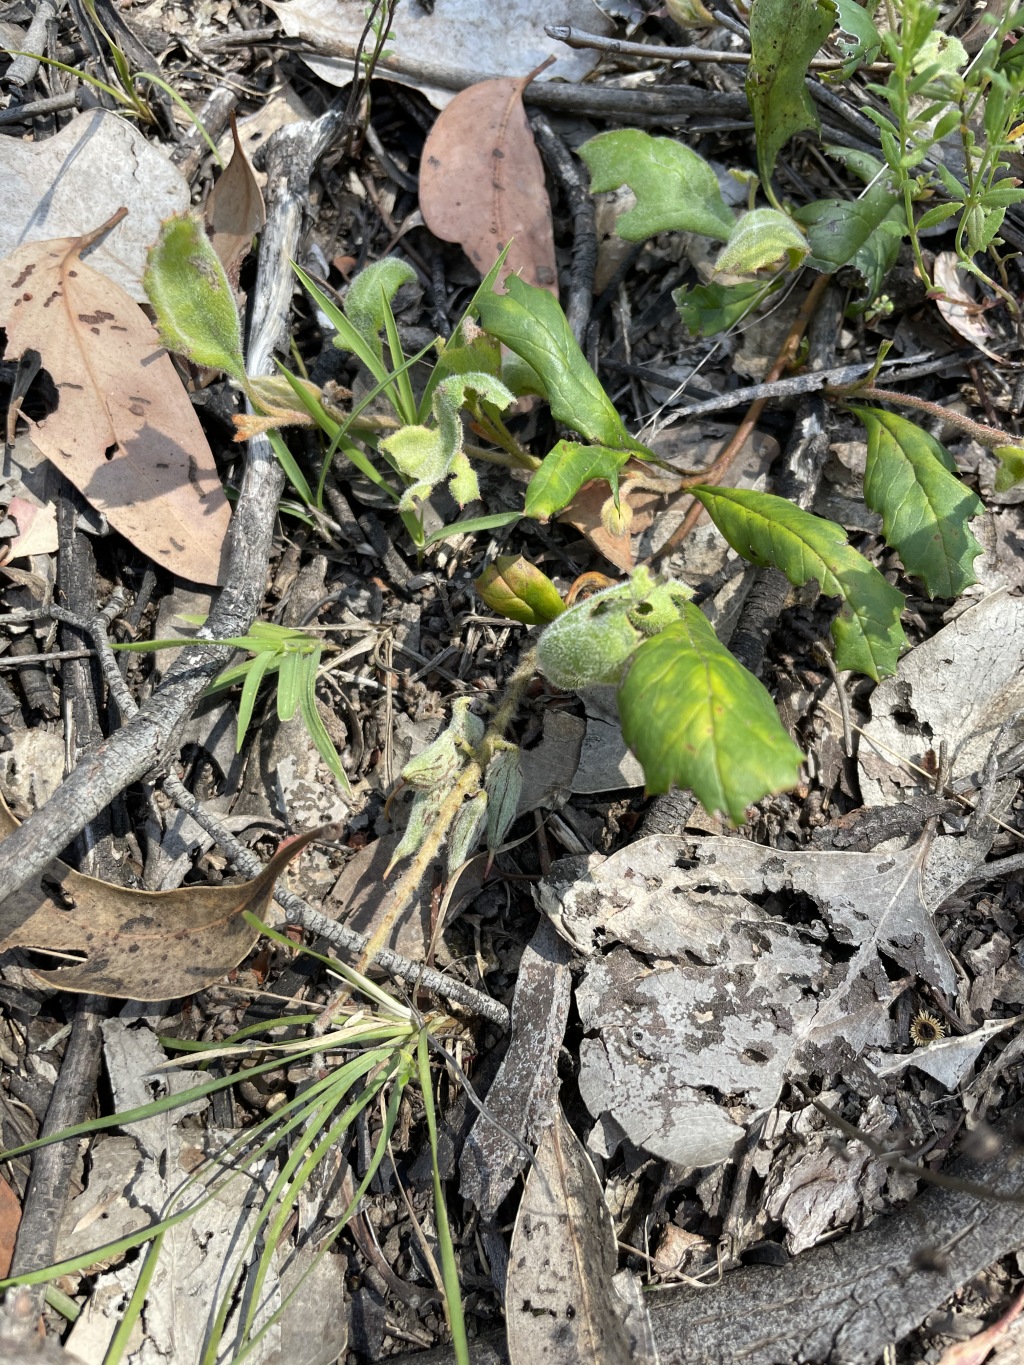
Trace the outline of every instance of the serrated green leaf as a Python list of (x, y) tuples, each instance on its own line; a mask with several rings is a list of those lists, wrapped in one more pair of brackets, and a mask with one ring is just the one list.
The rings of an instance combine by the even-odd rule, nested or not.
[(233, 292), (222, 265), (209, 240), (200, 217), (190, 213), (169, 218), (162, 223), (159, 237), (149, 252), (143, 285), (156, 314), (160, 336), (167, 348), (199, 364), (225, 372), (241, 384), (246, 379), (238, 311)]
[(852, 408), (867, 430), (868, 446), (864, 490), (866, 504), (882, 516), (885, 541), (899, 552), (907, 573), (921, 579), (930, 597), (957, 597), (976, 580), (972, 564), (983, 548), (969, 529), (969, 520), (985, 511), (981, 500), (957, 478), (955, 461), (931, 435), (906, 418), (883, 409)]
[(481, 295), (477, 301), (482, 327), (523, 359), (540, 377), (554, 417), (595, 443), (614, 448), (644, 449), (628, 435), (619, 415), (578, 346), (558, 301), (546, 290), (534, 287), (511, 275), (505, 281), (506, 294)]
[(250, 662), (245, 674), (238, 710), (236, 752), (241, 750), (251, 719), (258, 691), (270, 665), (279, 660), (280, 656), (275, 651), (269, 650), (255, 656)]
[(765, 282), (755, 281), (727, 285), (715, 283), (690, 287), (681, 285), (672, 295), (683, 324), (694, 338), (713, 336), (727, 330), (743, 319), (762, 299), (779, 286), (774, 282), (766, 286)]
[(303, 684), (303, 672), (308, 656), (290, 650), (280, 658), (277, 697), (277, 716), (282, 723), (292, 719), (298, 706)]
[(853, 313), (863, 312), (879, 293), (885, 277), (895, 264), (906, 232), (906, 220), (903, 206), (884, 184), (875, 186), (855, 201), (827, 200), (817, 201), (797, 210), (794, 216), (807, 227), (811, 253), (805, 264), (825, 273), (831, 273), (845, 265), (857, 270), (866, 285), (866, 296), (854, 306)]
[(624, 737), (643, 765), (648, 792), (667, 792), (673, 785), (692, 790), (709, 812), (724, 811), (736, 825), (742, 822), (747, 807), (767, 795), (794, 786), (804, 757), (783, 728), (768, 692), (719, 642), (709, 622), (695, 605), (685, 604), (682, 619), (640, 646), (631, 657), (617, 696)]
[(723, 199), (713, 167), (682, 142), (672, 138), (654, 137), (635, 128), (599, 134), (579, 148), (579, 154), (590, 170), (592, 190), (597, 193), (628, 185), (636, 195), (637, 205), (617, 219), (616, 234), (627, 241), (641, 241), (662, 231), (687, 231), (724, 241), (733, 228), (734, 218)]
[(746, 95), (753, 114), (759, 171), (766, 191), (770, 190), (771, 178), (779, 152), (792, 135), (804, 129), (818, 130), (820, 125), (814, 104), (806, 88), (805, 79), (810, 62), (835, 25), (837, 13), (833, 0), (753, 0), (749, 23), (752, 58), (746, 80)]
[(524, 510), (526, 515), (539, 520), (546, 520), (566, 507), (585, 482), (596, 479), (606, 480), (615, 492), (618, 484), (618, 472), (631, 456), (629, 451), (610, 449), (604, 446), (586, 446), (562, 439), (552, 449), (532, 476), (527, 490)]
[(762, 208), (746, 213), (738, 222), (715, 262), (715, 273), (751, 274), (784, 260), (790, 270), (796, 269), (809, 251), (808, 243), (803, 234), (788, 215), (774, 208)]
[(1024, 448), (1012, 445), (1006, 445), (994, 448), (992, 453), (997, 457), (999, 463), (994, 482), (994, 492), (999, 493), (1006, 492), (1024, 480)]
[(877, 680), (895, 672), (900, 649), (907, 642), (899, 619), (905, 600), (868, 561), (848, 544), (845, 530), (837, 524), (804, 511), (786, 499), (750, 490), (700, 486), (688, 490), (700, 501), (731, 546), (753, 563), (778, 567), (795, 586), (816, 580), (823, 595), (840, 597), (842, 608), (832, 627), (838, 667), (860, 671)]

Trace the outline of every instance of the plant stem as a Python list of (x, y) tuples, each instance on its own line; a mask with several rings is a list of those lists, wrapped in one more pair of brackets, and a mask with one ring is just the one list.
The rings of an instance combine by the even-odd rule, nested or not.
[(989, 449), (1007, 445), (1019, 445), (1018, 439), (1001, 429), (979, 423), (964, 415), (935, 403), (910, 394), (869, 385), (859, 386), (855, 385), (825, 390), (831, 396), (845, 400), (866, 398), (875, 401), (883, 401), (923, 412), (947, 423)]

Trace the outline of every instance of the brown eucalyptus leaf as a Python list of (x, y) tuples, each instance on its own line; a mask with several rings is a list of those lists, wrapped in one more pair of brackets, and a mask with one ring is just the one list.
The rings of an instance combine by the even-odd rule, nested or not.
[(251, 250), (253, 237), (262, 230), (266, 219), (263, 197), (252, 168), (241, 142), (234, 112), (231, 113), (231, 129), (234, 147), (230, 161), (209, 195), (204, 213), (212, 244), (232, 285), (237, 286), (241, 265)]
[(568, 1365), (584, 1360), (592, 1365), (642, 1365), (656, 1358), (643, 1346), (647, 1335), (641, 1324), (628, 1322), (633, 1310), (619, 1297), (615, 1283), (618, 1255), (613, 1223), (596, 1173), (584, 1147), (556, 1105), (552, 1125), (544, 1132), (526, 1183), (512, 1238), (506, 1284), (506, 1309), (508, 1348), (511, 1365), (531, 1365), (537, 1361)]
[[(166, 892), (142, 892), (84, 876), (57, 859), (0, 907), (0, 951), (19, 946), (60, 954), (83, 955), (85, 960), (51, 971), (34, 971), (51, 988), (141, 1000), (166, 1000), (190, 994), (214, 983), (237, 966), (254, 946), (259, 932), (244, 919), (244, 910), (262, 917), (271, 900), (274, 885), (288, 863), (313, 840), (336, 837), (336, 826), (321, 826), (282, 845), (257, 878), (247, 882), (214, 886), (189, 886)], [(18, 824), (0, 801), (0, 830), (4, 839)]]
[(533, 77), (519, 79), (503, 78), (479, 82), (460, 92), (439, 115), (427, 139), (422, 157), (419, 181), (421, 211), (428, 228), (442, 240), (459, 243), (483, 276), (489, 271), (506, 245), (511, 244), (501, 278), (515, 272), (530, 284), (547, 289), (557, 296), (557, 275), (550, 204), (545, 183), (544, 170), (522, 102), (522, 92)]
[(93, 234), (25, 244), (0, 263), (0, 324), (7, 329), (9, 355), (37, 350), (59, 393), (58, 409), (32, 428), (32, 442), (132, 544), (162, 567), (194, 582), (218, 584), (230, 512), (208, 443), (183, 386), (154, 329), (138, 305), (114, 283), (81, 260), (80, 254), (108, 225)]

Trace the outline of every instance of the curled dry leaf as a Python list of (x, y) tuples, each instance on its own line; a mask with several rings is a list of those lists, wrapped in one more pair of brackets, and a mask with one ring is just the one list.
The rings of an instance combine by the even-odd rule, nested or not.
[(60, 396), (57, 410), (32, 428), (32, 441), (123, 536), (160, 566), (194, 582), (218, 584), (230, 510), (219, 481), (212, 453), (187, 395), (150, 322), (130, 297), (80, 259), (80, 254), (108, 225), (94, 234), (23, 245), (0, 264), (0, 323), (7, 329), (9, 350), (17, 355), (29, 348), (39, 352)]
[(231, 113), (231, 130), (234, 146), (230, 161), (211, 192), (207, 201), (204, 214), (213, 247), (232, 285), (237, 287), (241, 265), (251, 250), (253, 237), (262, 230), (266, 219), (263, 197), (240, 139), (235, 114)]
[[(287, 864), (313, 840), (336, 837), (336, 826), (324, 826), (307, 832), (281, 846), (256, 879), (231, 885), (190, 886), (164, 892), (144, 892), (116, 886), (78, 873), (57, 859), (0, 907), (0, 951), (19, 946), (61, 954), (83, 955), (85, 960), (56, 970), (35, 972), (40, 979), (53, 988), (141, 1000), (165, 1000), (189, 994), (215, 982), (238, 965), (255, 944), (259, 933), (245, 918), (244, 911), (260, 917), (269, 905), (275, 884)], [(5, 838), (18, 824), (0, 800), (0, 831)]]
[(546, 189), (543, 165), (522, 103), (522, 92), (537, 73), (518, 80), (507, 78), (482, 81), (460, 92), (438, 117), (424, 147), (419, 181), (421, 210), (428, 228), (442, 240), (459, 243), (483, 276), (492, 268), (505, 246), (511, 243), (501, 278), (512, 273), (557, 295), (557, 276), (550, 203)]

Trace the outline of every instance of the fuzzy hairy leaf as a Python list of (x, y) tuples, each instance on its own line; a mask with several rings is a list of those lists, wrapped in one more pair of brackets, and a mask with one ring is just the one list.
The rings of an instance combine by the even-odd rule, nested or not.
[(749, 22), (752, 58), (746, 81), (746, 92), (754, 120), (759, 171), (764, 185), (768, 188), (779, 152), (792, 135), (804, 129), (818, 130), (819, 122), (815, 107), (804, 83), (809, 64), (837, 21), (834, 0), (753, 0)]
[(739, 220), (715, 262), (715, 271), (721, 273), (751, 274), (783, 261), (790, 270), (796, 269), (809, 251), (808, 243), (803, 234), (787, 214), (772, 208), (760, 208), (747, 213)]
[(379, 360), (382, 354), (381, 332), (384, 328), (389, 306), (402, 285), (416, 281), (416, 272), (409, 263), (395, 257), (387, 257), (368, 266), (357, 275), (346, 293), (343, 306), (345, 315), (362, 337), (374, 350)]
[(616, 235), (628, 241), (641, 241), (662, 231), (688, 231), (724, 241), (733, 229), (735, 218), (724, 202), (714, 170), (703, 158), (675, 138), (655, 137), (634, 128), (601, 134), (584, 144), (578, 152), (591, 172), (591, 190), (596, 193), (613, 190), (626, 183), (634, 192), (638, 205), (617, 219)]
[(598, 479), (606, 480), (615, 491), (618, 485), (618, 472), (630, 457), (628, 451), (610, 449), (604, 446), (586, 446), (563, 439), (555, 445), (532, 476), (525, 499), (525, 515), (541, 520), (546, 520), (564, 508), (587, 481)]
[(160, 235), (149, 254), (143, 284), (156, 315), (161, 338), (169, 349), (199, 364), (223, 371), (241, 383), (245, 378), (240, 322), (234, 294), (200, 218), (192, 214), (171, 217), (162, 224)]
[(731, 546), (752, 563), (778, 567), (795, 586), (816, 580), (823, 595), (840, 597), (842, 610), (831, 626), (838, 667), (862, 672), (876, 680), (894, 672), (901, 647), (907, 642), (899, 619), (905, 600), (868, 561), (848, 544), (845, 530), (837, 524), (804, 511), (786, 499), (755, 491), (699, 485), (690, 490), (700, 501)]
[(643, 766), (648, 792), (666, 792), (674, 785), (692, 790), (708, 811), (724, 811), (735, 824), (743, 821), (746, 808), (764, 796), (794, 786), (804, 757), (783, 727), (767, 690), (720, 643), (705, 615), (693, 604), (683, 604), (680, 620), (636, 649), (617, 695), (624, 736)]
[(521, 357), (540, 377), (554, 417), (593, 442), (613, 448), (642, 449), (627, 433), (620, 417), (577, 344), (558, 301), (551, 294), (511, 276), (505, 281), (506, 294), (481, 295), (477, 301), (481, 323), (487, 332)]
[(866, 429), (869, 440), (863, 493), (867, 505), (882, 516), (885, 541), (898, 551), (908, 573), (921, 579), (930, 597), (957, 597), (976, 580), (972, 564), (983, 549), (968, 527), (968, 521), (985, 511), (981, 500), (957, 478), (955, 461), (934, 437), (908, 419), (883, 409), (852, 408)]

